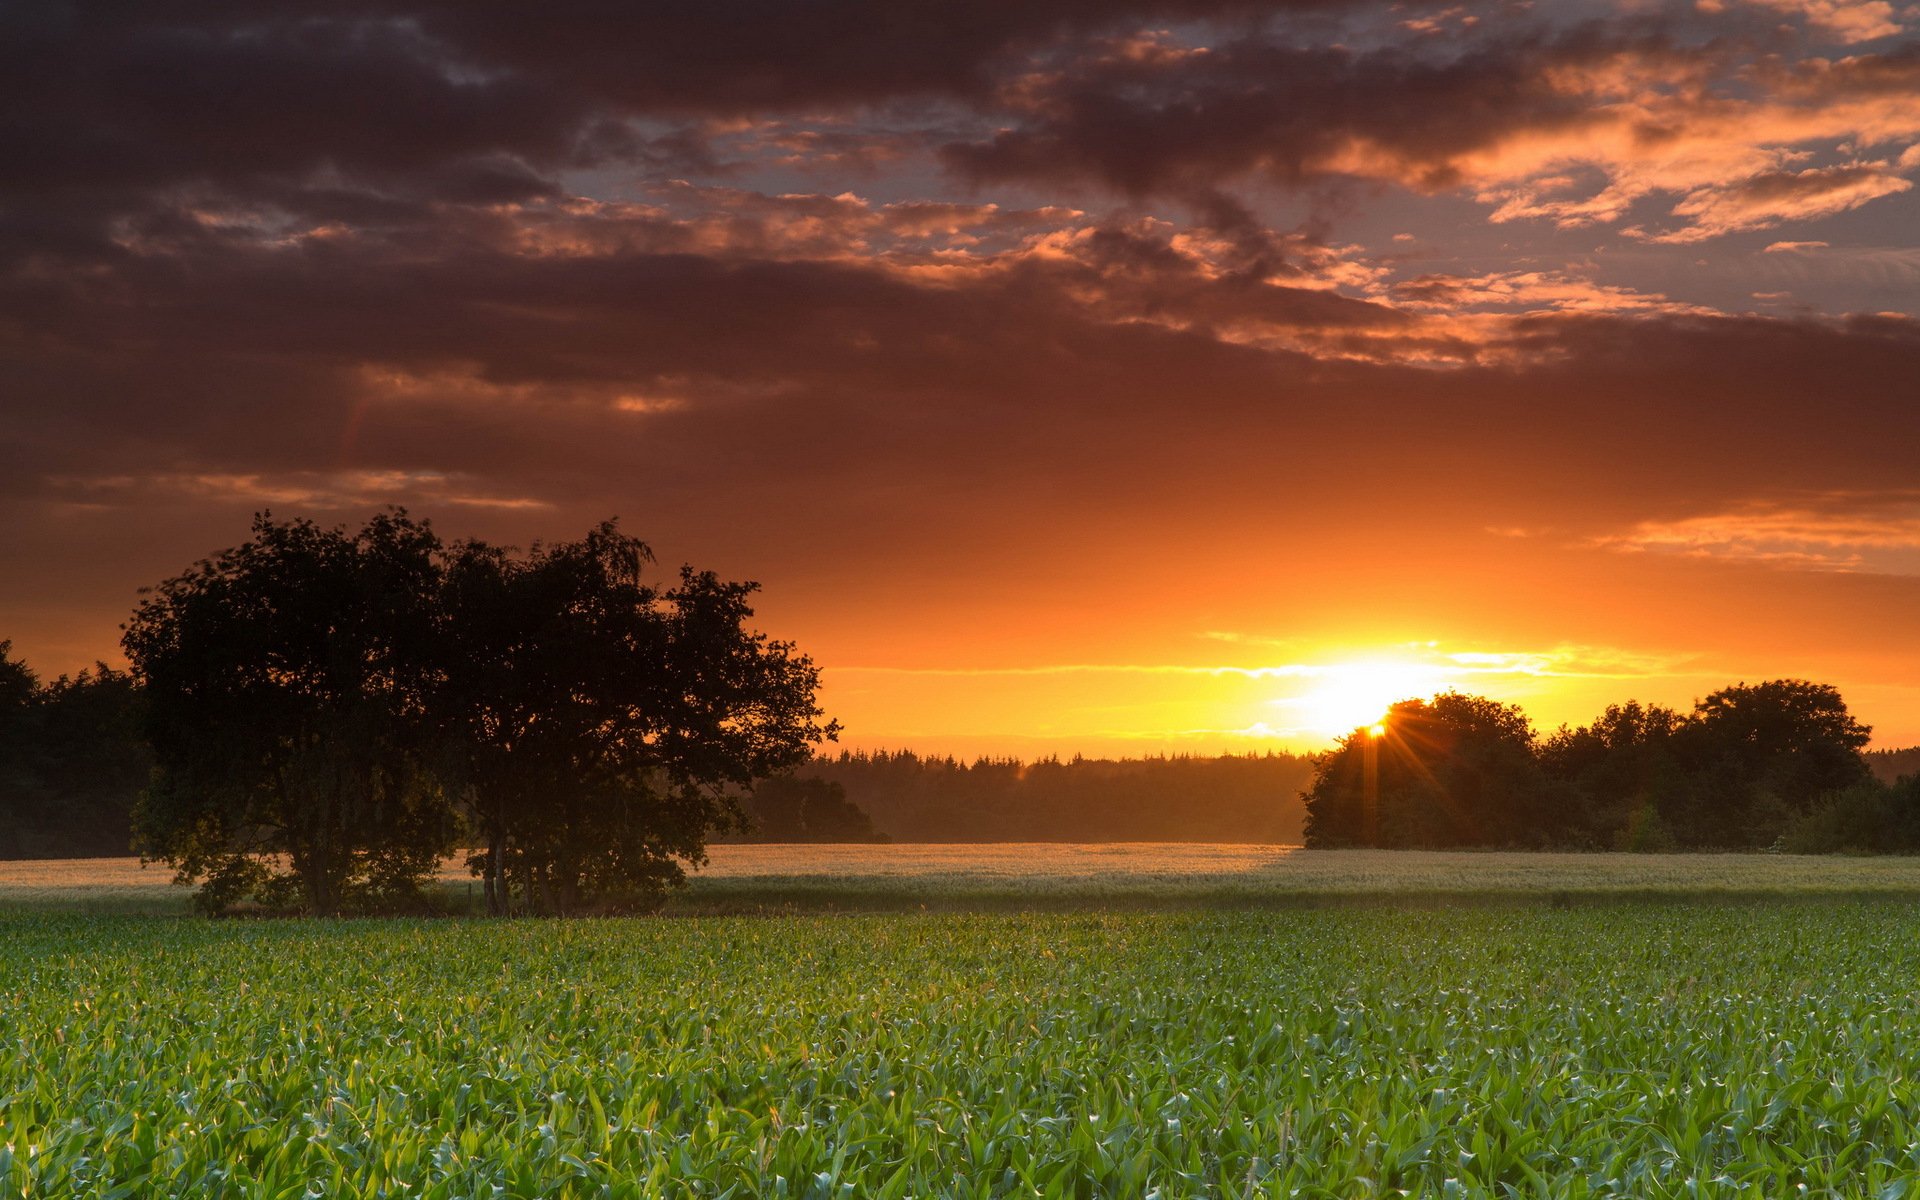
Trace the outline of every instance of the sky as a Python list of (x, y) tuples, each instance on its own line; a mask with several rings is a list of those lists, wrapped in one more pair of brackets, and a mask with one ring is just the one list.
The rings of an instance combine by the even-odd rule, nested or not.
[(1544, 732), (1630, 697), (1684, 707), (1724, 684), (1792, 676), (1836, 684), (1883, 747), (1920, 741), (1920, 5), (1881, 0), (1381, 4), (1333, 0), (661, 0), (645, 5), (487, 0), (186, 1), (9, 6), (0, 49), (0, 635), (45, 675), (109, 660), (139, 590), (244, 537), (254, 511), (348, 523), (401, 504), (446, 534), (528, 545), (616, 516), (661, 558), (760, 581), (758, 624), (813, 655), (846, 745), (1031, 756), (1315, 749), (1402, 698), (1456, 688), (1522, 704)]

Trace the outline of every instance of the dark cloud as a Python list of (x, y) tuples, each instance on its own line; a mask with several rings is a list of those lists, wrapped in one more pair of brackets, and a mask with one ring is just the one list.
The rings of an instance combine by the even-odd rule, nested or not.
[[(1097, 490), (1115, 462), (1154, 462), (1163, 484), (1209, 492), (1219, 471), (1254, 480), (1263, 455), (1394, 470), (1403, 489), (1470, 462), (1489, 489), (1631, 474), (1641, 498), (1895, 478), (1910, 465), (1883, 432), (1903, 418), (1920, 360), (1920, 332), (1903, 320), (1833, 324), (1716, 318), (1531, 315), (1480, 323), (1408, 311), (1224, 267), (1180, 234), (1119, 225), (1068, 226), (1001, 252), (766, 257), (771, 232), (695, 252), (702, 235), (669, 218), (574, 215), (640, 227), (562, 254), (519, 251), (520, 217), (396, 239), (342, 235), (281, 247), (202, 233), (186, 253), (149, 254), (111, 279), (39, 280), (2, 294), (12, 317), (1, 388), (32, 400), (14, 426), (15, 492), (124, 502), (146, 478), (179, 494), (182, 478), (245, 479), (347, 471), (405, 493), (426, 473), (498, 499), (562, 502), (623, 491), (735, 486), (815, 488), (877, 473), (917, 478), (933, 503), (947, 480), (1044, 472), (1060, 487)], [(909, 206), (893, 215), (823, 198), (756, 198), (735, 220), (967, 225), (995, 215)], [(1428, 280), (1425, 301), (1485, 282)], [(805, 245), (843, 246), (853, 239), (812, 230)], [(1356, 440), (1354, 420), (1386, 435)]]
[(985, 141), (949, 144), (943, 152), (952, 167), (978, 180), (1092, 180), (1136, 195), (1204, 189), (1254, 172), (1292, 186), (1336, 174), (1391, 176), (1428, 191), (1461, 183), (1458, 158), (1515, 131), (1568, 129), (1593, 119), (1587, 100), (1556, 87), (1546, 69), (1613, 57), (1619, 47), (1588, 36), (1561, 42), (1524, 40), (1482, 47), (1439, 61), (1420, 50), (1390, 47), (1367, 51), (1335, 46), (1294, 46), (1255, 36), (1192, 49), (1121, 43), (1037, 78), (1011, 84), (1006, 98), (1019, 107), (1020, 122)]

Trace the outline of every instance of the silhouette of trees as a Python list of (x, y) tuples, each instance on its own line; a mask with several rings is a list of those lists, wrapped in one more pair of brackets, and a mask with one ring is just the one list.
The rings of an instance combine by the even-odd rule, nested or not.
[(146, 689), (147, 730), (158, 767), (135, 815), (141, 848), (202, 885), (201, 902), (218, 911), (243, 900), (322, 914), (409, 906), (443, 855), (475, 835), (483, 848), (471, 858), (493, 912), (568, 913), (654, 902), (682, 877), (679, 861), (700, 861), (707, 836), (741, 820), (733, 794), (754, 780), (795, 765), (836, 730), (813, 704), (819, 673), (805, 656), (746, 627), (754, 587), (686, 569), (670, 589), (642, 582), (648, 549), (610, 524), (520, 557), (477, 541), (445, 548), (427, 525), (399, 511), (375, 517), (356, 533), (258, 517), (248, 542), (161, 584), (134, 614), (123, 643)]
[[(1855, 829), (1887, 806), (1864, 799), (1875, 786), (1862, 753), (1870, 731), (1850, 714), (1836, 689), (1798, 679), (1723, 688), (1698, 702), (1690, 715), (1636, 702), (1612, 706), (1590, 726), (1566, 728), (1537, 743), (1517, 708), (1453, 694), (1394, 705), (1378, 738), (1359, 730), (1319, 760), (1306, 800), (1308, 845), (1466, 846), (1560, 846), (1652, 850), (1676, 848), (1755, 848), (1775, 845), (1796, 826), (1813, 840), (1811, 815), (1851, 789), (1862, 789), (1829, 824)], [(1379, 760), (1376, 790), (1370, 796), (1364, 766), (1369, 745)], [(1378, 804), (1378, 832), (1369, 833), (1363, 815), (1369, 802)]]
[(1875, 778), (1885, 783), (1893, 783), (1908, 776), (1920, 775), (1920, 747), (1909, 747), (1898, 749), (1881, 749), (1864, 751), (1863, 757)]
[(445, 571), (444, 683), (434, 699), (452, 771), (483, 849), (472, 858), (491, 911), (577, 912), (584, 907), (648, 905), (683, 877), (678, 861), (702, 862), (706, 838), (735, 826), (740, 816), (729, 791), (804, 760), (838, 726), (818, 722), (818, 669), (790, 646), (746, 629), (753, 586), (683, 569), (678, 586), (663, 591), (641, 581), (648, 547), (606, 523), (579, 540), (538, 548), (522, 559), (477, 542), (455, 548)]
[(131, 810), (135, 796), (147, 780), (151, 760), (141, 725), (142, 693), (130, 674), (101, 665), (43, 685), (26, 665), (11, 657), (11, 643), (0, 640), (0, 857), (25, 858), (114, 856), (128, 853), (131, 845)]
[(1869, 780), (1871, 772), (1861, 755), (1871, 732), (1850, 714), (1838, 691), (1831, 686), (1789, 679), (1725, 688), (1698, 702), (1694, 717), (1676, 731), (1677, 748), (1691, 785), (1685, 800), (1669, 818), (1686, 844), (1757, 847), (1772, 844), (1794, 819), (1808, 813), (1823, 796)]
[(1551, 811), (1529, 721), (1518, 707), (1451, 691), (1428, 700), (1408, 700), (1393, 704), (1377, 735), (1370, 729), (1357, 730), (1319, 760), (1315, 778), (1306, 795), (1306, 842), (1315, 846), (1449, 847), (1545, 841), (1568, 814)]
[(1920, 852), (1920, 750), (1864, 752), (1869, 734), (1832, 686), (1791, 679), (1723, 687), (1684, 712), (1631, 700), (1540, 739), (1519, 707), (1457, 692), (1395, 704), (1379, 731), (1356, 730), (1325, 754), (969, 762), (896, 750), (809, 757), (837, 731), (815, 704), (820, 673), (805, 656), (748, 628), (754, 587), (683, 568), (674, 584), (648, 583), (649, 549), (610, 523), (523, 555), (475, 541), (445, 547), (426, 524), (395, 510), (353, 532), (257, 517), (249, 541), (160, 584), (139, 606), (124, 632), (132, 673), (101, 666), (45, 684), (0, 641), (0, 857), (121, 853), (129, 840), (201, 888), (201, 903), (323, 913), (413, 907), (442, 855), (464, 845), (492, 913), (601, 911), (654, 904), (717, 835), (808, 841), (1192, 840), (1306, 842), (1315, 846), (1509, 846), (1646, 850), (1724, 848)]
[(1048, 757), (1033, 761), (984, 757), (970, 760), (885, 750), (816, 758), (795, 773), (840, 784), (851, 801), (870, 814), (875, 828), (895, 841), (972, 842), (1017, 841), (1193, 841), (1294, 843), (1300, 838), (1300, 793), (1312, 777), (1312, 758), (1282, 753), (1113, 759)]
[(1668, 850), (1676, 845), (1666, 817), (1680, 806), (1689, 784), (1673, 739), (1685, 719), (1671, 708), (1630, 701), (1609, 707), (1590, 726), (1559, 730), (1541, 743), (1539, 755), (1545, 775), (1559, 791), (1565, 808), (1577, 815), (1564, 831), (1564, 840), (1571, 845), (1650, 851)]
[(23, 662), (13, 657), (11, 640), (0, 641), (0, 823), (0, 832), (6, 835), (5, 845), (16, 855), (25, 857), (27, 850), (19, 847), (32, 810), (39, 808), (40, 786), (34, 758), (38, 735), (34, 704), (39, 688), (37, 675)]
[(1832, 794), (1790, 822), (1779, 841), (1779, 848), (1788, 853), (1920, 854), (1920, 774), (1912, 774), (1889, 783), (1878, 778), (1859, 782)]

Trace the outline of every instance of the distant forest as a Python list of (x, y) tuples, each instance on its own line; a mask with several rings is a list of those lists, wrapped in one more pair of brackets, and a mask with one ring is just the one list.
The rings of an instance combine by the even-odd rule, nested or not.
[(1920, 775), (1920, 746), (1901, 749), (1873, 750), (1865, 751), (1863, 755), (1872, 774), (1883, 783), (1892, 784), (1905, 777)]
[(1314, 757), (1281, 753), (1105, 759), (1049, 757), (1030, 762), (1012, 758), (963, 759), (921, 755), (905, 750), (817, 757), (794, 773), (840, 785), (847, 799), (869, 814), (874, 831), (896, 841), (975, 842), (1008, 841), (1142, 841), (1299, 842), (1304, 812), (1301, 794), (1314, 778)]

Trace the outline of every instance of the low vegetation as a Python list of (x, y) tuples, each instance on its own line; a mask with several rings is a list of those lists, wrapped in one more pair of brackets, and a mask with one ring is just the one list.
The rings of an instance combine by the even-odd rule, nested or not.
[(602, 922), (196, 922), (33, 915), (0, 919), (0, 1194), (36, 1196), (789, 1197), (1196, 1196), (1905, 1196), (1920, 1168), (1920, 1110), (1908, 1082), (1920, 964), (1920, 915), (1909, 904), (1778, 905), (1237, 913), (919, 916)]

